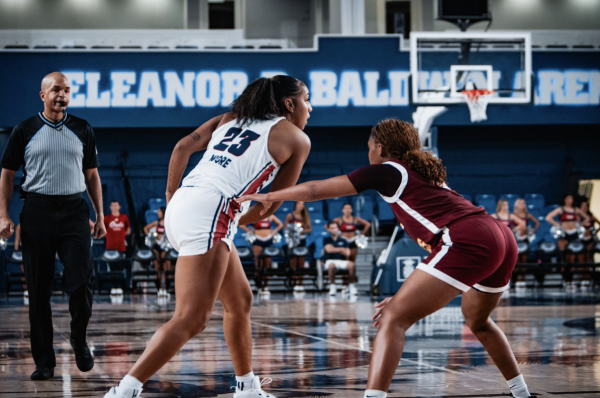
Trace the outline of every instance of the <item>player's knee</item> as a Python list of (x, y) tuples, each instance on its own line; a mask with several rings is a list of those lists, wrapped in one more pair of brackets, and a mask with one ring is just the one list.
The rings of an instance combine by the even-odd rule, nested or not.
[(399, 329), (404, 332), (410, 328), (414, 322), (412, 321), (400, 311), (400, 312), (395, 313), (391, 311), (386, 311), (384, 310), (380, 319), (380, 329), (385, 328), (394, 328)]
[(252, 309), (253, 297), (251, 289), (244, 289), (244, 291), (236, 293), (236, 298), (235, 303), (228, 303), (228, 305), (224, 306), (224, 311), (227, 315), (238, 316), (245, 316), (249, 315)]
[(468, 314), (462, 313), (465, 317), (465, 322), (474, 334), (479, 333), (487, 331), (489, 326), (488, 322), (489, 318), (487, 317), (483, 317), (475, 315)]
[(184, 332), (188, 335), (188, 339), (193, 337), (204, 330), (210, 321), (211, 311), (203, 312), (197, 312), (193, 313), (191, 312), (187, 315), (177, 314), (173, 316), (173, 321), (175, 321), (177, 325), (176, 327)]

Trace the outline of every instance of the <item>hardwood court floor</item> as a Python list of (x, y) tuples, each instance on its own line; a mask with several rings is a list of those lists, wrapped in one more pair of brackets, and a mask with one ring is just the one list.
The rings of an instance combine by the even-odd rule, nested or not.
[[(308, 294), (302, 298), (286, 295), (275, 295), (269, 300), (256, 301), (253, 311), (254, 369), (259, 376), (274, 379), (264, 390), (280, 397), (363, 397), (370, 354), (376, 331), (370, 323), (373, 302), (362, 296), (356, 302), (320, 295)], [(66, 300), (58, 296), (53, 299), (55, 342), (57, 361), (54, 380), (33, 383), (29, 378), (34, 366), (30, 353), (27, 307), (18, 298), (0, 299), (0, 397), (100, 397), (125, 374), (141, 353), (155, 330), (171, 316), (174, 300), (159, 304), (154, 296), (125, 297), (123, 304), (112, 304), (108, 296), (96, 296), (88, 339), (96, 360), (96, 366), (88, 373), (78, 372), (68, 341), (69, 319)], [(580, 293), (530, 292), (519, 298), (513, 293), (494, 314), (496, 321), (506, 333), (532, 392), (542, 397), (600, 397), (600, 300), (597, 293)], [(508, 392), (506, 384), (479, 343), (464, 324), (458, 299), (449, 306), (415, 325), (408, 332), (403, 360), (396, 372), (388, 397), (499, 397)], [(192, 340), (158, 373), (145, 386), (143, 397), (232, 397), (233, 373), (221, 326), (222, 308), (218, 305), (206, 331)]]

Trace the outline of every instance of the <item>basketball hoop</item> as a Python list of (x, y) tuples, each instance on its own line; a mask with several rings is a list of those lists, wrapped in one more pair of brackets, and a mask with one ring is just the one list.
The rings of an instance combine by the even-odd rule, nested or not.
[(464, 90), (460, 93), (465, 97), (470, 113), (471, 122), (478, 122), (482, 121), (487, 120), (486, 110), (488, 101), (487, 102), (488, 97), (495, 91), (491, 90), (476, 89), (472, 90)]

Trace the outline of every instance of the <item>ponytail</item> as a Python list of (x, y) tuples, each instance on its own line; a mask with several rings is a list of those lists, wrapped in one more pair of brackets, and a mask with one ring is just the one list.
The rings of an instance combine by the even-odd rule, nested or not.
[(277, 116), (283, 116), (289, 112), (284, 103), (284, 99), (295, 97), (301, 94), (304, 83), (290, 76), (282, 75), (278, 75), (270, 78), (259, 78), (247, 86), (242, 93), (231, 105), (232, 112), (236, 117), (242, 126), (256, 120), (270, 120)]
[(431, 153), (422, 151), (420, 139), (417, 131), (411, 123), (394, 119), (387, 119), (382, 121), (372, 129), (370, 137), (376, 142), (381, 144), (385, 152), (385, 155), (404, 162), (414, 171), (430, 182), (432, 185), (443, 186), (447, 178), (446, 170), (440, 159), (434, 157)]
[(435, 157), (429, 152), (425, 152), (421, 150), (415, 150), (405, 153), (402, 159), (409, 167), (431, 183), (433, 185), (443, 186), (446, 181), (447, 176), (446, 174), (446, 170), (441, 161), (441, 160)]

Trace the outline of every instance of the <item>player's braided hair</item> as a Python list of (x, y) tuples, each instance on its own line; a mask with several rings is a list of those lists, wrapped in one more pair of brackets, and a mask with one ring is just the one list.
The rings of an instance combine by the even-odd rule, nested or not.
[(303, 82), (293, 77), (284, 75), (279, 75), (269, 78), (260, 78), (249, 84), (242, 93), (231, 105), (232, 112), (243, 126), (255, 120), (269, 120), (278, 116), (283, 116), (289, 113), (284, 104), (285, 98), (292, 98), (301, 94), (304, 86)]
[(414, 171), (426, 179), (433, 185), (443, 186), (447, 178), (446, 170), (440, 159), (434, 157), (431, 153), (422, 151), (420, 139), (417, 131), (411, 123), (391, 118), (382, 121), (372, 129), (370, 137), (377, 143), (381, 144), (385, 153), (384, 156), (403, 161)]

